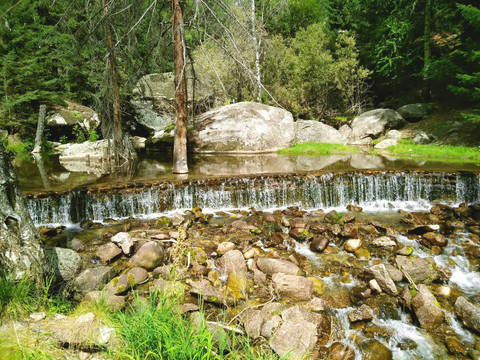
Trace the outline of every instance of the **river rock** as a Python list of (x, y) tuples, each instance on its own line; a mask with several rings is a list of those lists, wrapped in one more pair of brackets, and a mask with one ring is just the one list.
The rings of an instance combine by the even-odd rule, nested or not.
[(428, 232), (422, 235), (422, 243), (426, 244), (430, 246), (436, 246), (443, 247), (447, 245), (448, 245), (448, 241), (446, 237), (441, 234), (434, 232)]
[(312, 350), (317, 340), (317, 326), (307, 321), (300, 321), (298, 322), (287, 322), (283, 323), (270, 340), (269, 344), (274, 351), (281, 357), (287, 354), (289, 359), (300, 359)]
[(198, 281), (187, 280), (187, 284), (190, 285), (190, 294), (201, 297), (204, 301), (212, 303), (219, 305), (223, 305), (224, 303), (223, 298), (219, 292), (210, 283), (207, 279), (203, 279)]
[(265, 152), (272, 152), (292, 145), (295, 137), (294, 124), (292, 114), (282, 109), (252, 102), (242, 102), (216, 108), (201, 115), (195, 119), (195, 129), (189, 136), (189, 142), (194, 152), (208, 153), (213, 152), (233, 153), (240, 152), (254, 153)]
[(122, 255), (122, 250), (116, 245), (113, 243), (109, 242), (109, 243), (99, 246), (96, 251), (96, 254), (102, 263), (109, 263), (116, 259), (121, 253)]
[(262, 327), (264, 323), (264, 319), (262, 315), (262, 311), (255, 309), (249, 309), (240, 315), (240, 320), (249, 338), (254, 339), (260, 338)]
[(231, 271), (228, 275), (227, 281), (227, 285), (228, 295), (235, 299), (245, 299), (247, 295), (249, 286), (248, 285), (248, 280), (245, 272), (237, 271)]
[(378, 265), (373, 265), (370, 269), (375, 279), (383, 291), (384, 291), (391, 295), (397, 295), (398, 291), (386, 268), (384, 264), (380, 264)]
[(435, 267), (435, 261), (431, 258), (411, 258), (406, 256), (402, 256), (398, 255), (395, 260), (397, 267), (401, 270), (407, 273), (415, 283), (422, 283), (429, 284), (438, 278), (437, 270), (436, 272)]
[(370, 244), (375, 247), (384, 248), (391, 248), (396, 246), (397, 244), (394, 240), (387, 236), (382, 236), (377, 238), (376, 238), (371, 241)]
[(388, 139), (397, 140), (395, 141), (401, 140), (402, 136), (402, 132), (397, 130), (389, 130), (386, 135), (386, 138)]
[(423, 283), (418, 286), (418, 291), (411, 301), (415, 314), (417, 317), (422, 328), (429, 330), (433, 330), (439, 327), (443, 322), (445, 318), (444, 312), (440, 308), (434, 296), (430, 291)]
[(223, 255), (227, 252), (231, 250), (235, 249), (235, 244), (231, 242), (221, 242), (217, 247), (217, 252), (219, 255)]
[(393, 360), (393, 355), (391, 350), (377, 340), (375, 339), (370, 339), (361, 342), (360, 347), (363, 356), (361, 360)]
[(350, 252), (354, 252), (358, 250), (361, 246), (362, 245), (362, 241), (359, 239), (350, 239), (345, 242), (344, 247), (345, 251)]
[(373, 319), (374, 316), (373, 311), (368, 305), (364, 304), (360, 306), (360, 307), (353, 311), (348, 314), (348, 318), (350, 322), (364, 321), (368, 321)]
[(130, 255), (130, 254), (133, 249), (134, 245), (134, 241), (132, 237), (128, 233), (124, 232), (119, 232), (110, 239), (112, 242), (118, 244), (122, 250), (125, 255)]
[(124, 296), (115, 295), (111, 292), (107, 291), (91, 291), (86, 294), (82, 300), (82, 304), (94, 304), (102, 302), (112, 311), (120, 311), (126, 307), (126, 301)]
[(231, 272), (239, 272), (246, 273), (247, 269), (246, 262), (244, 257), (242, 253), (238, 250), (234, 249), (226, 252), (223, 256), (218, 259), (218, 267), (223, 275), (227, 275)]
[(281, 259), (276, 259), (263, 257), (257, 258), (257, 267), (264, 273), (268, 275), (273, 275), (279, 273), (287, 274), (292, 275), (298, 275), (300, 271), (299, 267), (293, 263), (289, 261)]
[(162, 264), (164, 259), (164, 251), (162, 247), (158, 243), (154, 241), (149, 241), (141, 246), (138, 250), (132, 257), (129, 262), (135, 266), (142, 267), (149, 271), (151, 271)]
[(354, 360), (355, 358), (355, 351), (349, 346), (345, 344), (339, 342), (335, 342), (329, 347), (328, 354), (328, 359), (331, 360)]
[(440, 226), (436, 224), (431, 224), (427, 225), (418, 225), (408, 229), (408, 234), (422, 235), (429, 232), (432, 232), (440, 230)]
[(437, 139), (434, 135), (430, 134), (425, 133), (427, 132), (421, 131), (417, 131), (414, 133), (414, 137), (412, 141), (415, 144), (426, 144), (431, 143)]
[(272, 275), (272, 280), (274, 289), (281, 299), (285, 299), (297, 301), (307, 301), (311, 300), (313, 296), (314, 286), (312, 281), (304, 277), (295, 275), (291, 275), (280, 273), (276, 273)]
[(354, 119), (351, 124), (352, 130), (348, 137), (347, 142), (351, 144), (360, 141), (369, 137), (375, 138), (386, 133), (387, 130), (394, 129), (404, 126), (406, 123), (402, 116), (392, 109), (376, 109), (364, 113)]
[(50, 259), (52, 268), (55, 274), (63, 281), (68, 282), (73, 280), (80, 269), (81, 265), (81, 259), (77, 252), (71, 249), (55, 247), (45, 251), (47, 259)]
[(308, 120), (298, 120), (294, 123), (295, 125), (295, 144), (299, 144), (307, 142), (332, 143), (333, 144), (344, 144), (346, 140), (344, 136), (336, 129), (330, 126), (318, 121)]
[(416, 103), (404, 105), (400, 107), (396, 110), (403, 118), (409, 122), (417, 122), (421, 120), (427, 116), (433, 109), (432, 105), (424, 103)]
[(318, 236), (314, 238), (310, 244), (310, 250), (314, 251), (315, 252), (322, 252), (328, 247), (329, 243), (329, 239), (323, 236)]
[(454, 307), (455, 314), (461, 319), (464, 325), (471, 329), (475, 330), (476, 332), (480, 332), (480, 308), (466, 300), (463, 296), (459, 296), (456, 301)]
[(94, 268), (89, 268), (85, 270), (75, 279), (74, 284), (74, 288), (77, 292), (81, 292), (83, 293), (102, 289), (104, 285), (108, 283), (115, 275), (115, 271), (113, 267), (103, 266), (99, 266)]

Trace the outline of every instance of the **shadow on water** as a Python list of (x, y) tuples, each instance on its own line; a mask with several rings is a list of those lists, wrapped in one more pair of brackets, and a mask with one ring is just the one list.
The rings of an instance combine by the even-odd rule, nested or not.
[(140, 182), (211, 178), (217, 176), (242, 176), (278, 173), (299, 173), (309, 171), (327, 171), (384, 170), (425, 170), (454, 172), (459, 171), (480, 171), (480, 165), (474, 164), (460, 164), (398, 158), (390, 156), (374, 155), (363, 153), (322, 156), (300, 156), (296, 157), (274, 154), (244, 155), (222, 155), (218, 154), (198, 155), (190, 155), (189, 166), (190, 173), (186, 175), (172, 175), (172, 159), (168, 155), (160, 153), (144, 153), (139, 156), (138, 160), (114, 172), (103, 163), (72, 162), (60, 161), (58, 155), (42, 156), (15, 159), (13, 163), (17, 172), (22, 189), (26, 192), (53, 191), (61, 191), (88, 185), (112, 184), (130, 182)]

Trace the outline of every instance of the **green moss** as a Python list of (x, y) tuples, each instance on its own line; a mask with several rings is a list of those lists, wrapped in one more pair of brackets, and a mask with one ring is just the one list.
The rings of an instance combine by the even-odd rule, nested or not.
[(163, 227), (171, 227), (173, 225), (171, 219), (166, 216), (163, 216), (158, 219), (157, 220), (157, 225)]
[(175, 129), (175, 125), (173, 124), (169, 124), (171, 125), (167, 125), (164, 129), (165, 132), (170, 132)]
[(410, 288), (409, 286), (409, 291), (412, 296), (413, 297), (415, 297), (417, 295), (417, 291), (412, 285)]
[(258, 235), (262, 233), (262, 231), (261, 230), (257, 228), (252, 228), (254, 229), (250, 229), (250, 234), (254, 235)]
[(321, 143), (311, 142), (306, 143), (298, 144), (292, 147), (278, 150), (277, 153), (285, 155), (297, 156), (304, 155), (315, 156), (328, 155), (338, 153), (356, 153), (360, 151), (358, 147), (338, 144)]
[(413, 248), (410, 246), (408, 246), (407, 249), (407, 256), (409, 256), (409, 255), (413, 254)]

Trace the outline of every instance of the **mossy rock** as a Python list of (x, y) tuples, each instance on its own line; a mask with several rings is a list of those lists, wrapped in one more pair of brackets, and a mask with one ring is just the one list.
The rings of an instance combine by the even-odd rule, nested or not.
[(241, 272), (230, 272), (228, 276), (227, 283), (228, 294), (233, 298), (238, 300), (242, 300), (246, 298), (246, 294), (248, 293), (248, 280), (245, 274)]
[(306, 277), (313, 282), (315, 295), (319, 296), (323, 295), (326, 289), (327, 289), (327, 285), (321, 280), (319, 278), (315, 277), (311, 276), (313, 277)]
[(170, 218), (166, 216), (163, 216), (158, 219), (157, 220), (157, 225), (163, 227), (169, 227), (173, 226), (172, 222)]

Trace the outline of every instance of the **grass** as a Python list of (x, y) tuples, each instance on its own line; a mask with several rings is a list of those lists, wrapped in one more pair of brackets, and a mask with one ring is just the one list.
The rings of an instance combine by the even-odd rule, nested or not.
[(355, 153), (360, 151), (357, 147), (338, 144), (321, 143), (311, 142), (305, 142), (307, 143), (298, 144), (292, 147), (278, 150), (277, 153), (284, 155), (298, 156), (305, 155), (313, 156), (324, 155), (338, 154), (347, 153)]
[(423, 157), (432, 160), (440, 160), (446, 162), (449, 160), (460, 162), (480, 162), (480, 147), (468, 147), (444, 145), (428, 144), (414, 144), (408, 140), (400, 140), (396, 146), (392, 146), (386, 149), (393, 154)]

